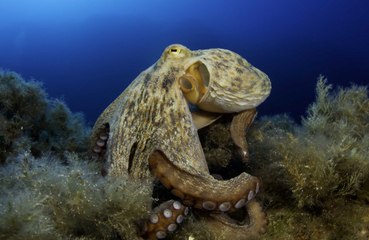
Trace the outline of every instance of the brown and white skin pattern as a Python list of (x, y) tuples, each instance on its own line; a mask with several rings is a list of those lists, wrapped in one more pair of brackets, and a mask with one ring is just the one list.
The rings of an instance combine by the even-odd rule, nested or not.
[[(217, 215), (243, 208), (249, 210), (252, 224), (241, 227), (255, 233), (264, 230), (265, 220), (257, 204), (247, 205), (259, 190), (260, 184), (257, 178), (245, 173), (228, 180), (218, 180), (210, 175), (198, 135), (197, 130), (211, 123), (224, 113), (235, 113), (239, 116), (232, 125), (234, 132), (239, 128), (244, 132), (250, 124), (255, 114), (254, 108), (264, 101), (270, 93), (271, 83), (267, 75), (257, 69), (236, 53), (223, 49), (213, 49), (192, 51), (181, 45), (175, 44), (166, 48), (158, 61), (139, 75), (115, 101), (108, 106), (95, 123), (92, 136), (93, 153), (105, 161), (104, 174), (117, 175), (127, 174), (134, 179), (146, 178), (153, 175), (176, 196), (182, 200), (181, 208), (177, 210), (167, 202), (162, 204), (173, 210), (176, 216), (182, 215), (186, 206), (199, 209), (208, 214)], [(163, 217), (152, 217), (148, 224), (149, 229), (143, 236), (149, 239), (164, 238), (170, 230), (176, 230), (173, 224), (177, 219), (170, 217), (172, 223)], [(232, 138), (247, 159), (247, 146), (243, 133), (233, 133)], [(160, 205), (153, 214), (163, 215)], [(198, 111), (191, 113), (189, 104), (197, 107)], [(236, 224), (229, 222), (220, 226), (229, 227)], [(226, 217), (218, 219), (225, 223)], [(235, 226), (234, 231), (241, 228)]]

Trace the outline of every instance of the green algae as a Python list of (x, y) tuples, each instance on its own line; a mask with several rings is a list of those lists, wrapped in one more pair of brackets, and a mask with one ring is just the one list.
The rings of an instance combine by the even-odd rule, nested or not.
[(137, 239), (137, 225), (143, 216), (147, 215), (151, 206), (151, 184), (147, 181), (135, 181), (129, 180), (125, 177), (101, 177), (97, 164), (89, 161), (82, 161), (72, 154), (66, 157), (67, 164), (63, 164), (55, 156), (47, 155), (36, 159), (26, 152), (12, 159), (12, 163), (0, 168), (0, 228), (0, 239), (61, 239), (82, 237), (92, 239), (120, 239), (118, 236), (124, 239)]
[[(347, 89), (340, 89), (334, 93), (330, 93), (331, 86), (326, 84), (326, 79), (319, 77), (317, 87), (317, 101), (308, 108), (307, 117), (303, 118), (301, 126), (295, 123), (286, 128), (286, 122), (293, 122), (287, 117), (265, 117), (257, 123), (250, 134), (250, 154), (255, 154), (254, 159), (259, 159), (254, 163), (266, 161), (277, 167), (279, 171), (268, 172), (272, 175), (276, 172), (284, 174), (277, 178), (278, 185), (283, 185), (290, 190), (290, 195), (300, 208), (320, 207), (329, 199), (343, 197), (365, 197), (368, 193), (363, 184), (368, 181), (369, 173), (369, 162), (368, 158), (369, 150), (369, 102), (367, 89), (363, 87), (353, 86)], [(269, 167), (264, 165), (255, 168)], [(264, 181), (268, 181), (267, 175)]]
[(82, 152), (86, 151), (89, 131), (85, 124), (82, 114), (72, 113), (65, 103), (60, 100), (48, 98), (41, 84), (35, 81), (26, 81), (19, 75), (13, 72), (0, 71), (0, 163), (4, 163), (8, 156), (17, 154), (27, 149), (35, 156), (41, 156), (42, 153), (51, 151), (60, 156), (66, 151), (77, 152)]
[(224, 117), (216, 122), (219, 124), (212, 124), (205, 128), (199, 130), (199, 134), (201, 142), (203, 146), (204, 151), (207, 162), (210, 168), (216, 168), (220, 167), (223, 168), (227, 167), (232, 159), (233, 155), (233, 150), (234, 146), (231, 137), (229, 133), (229, 128), (230, 124), (228, 119), (230, 118)]

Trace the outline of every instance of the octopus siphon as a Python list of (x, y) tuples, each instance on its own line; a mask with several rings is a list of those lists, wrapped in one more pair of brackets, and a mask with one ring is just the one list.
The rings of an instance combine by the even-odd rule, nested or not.
[[(224, 49), (213, 49), (192, 51), (182, 45), (174, 44), (166, 48), (157, 62), (143, 72), (126, 88), (124, 92), (109, 105), (98, 118), (92, 131), (91, 146), (92, 155), (104, 161), (103, 174), (118, 176), (127, 175), (133, 179), (146, 179), (154, 176), (174, 198), (163, 202), (153, 209), (149, 216), (142, 216), (146, 219), (139, 233), (143, 239), (163, 239), (171, 235), (183, 222), (190, 210), (199, 212), (212, 227), (232, 234), (232, 239), (248, 239), (257, 237), (266, 229), (266, 217), (261, 208), (254, 198), (262, 185), (259, 179), (244, 172), (233, 178), (226, 180), (219, 179), (210, 174), (198, 134), (198, 130), (214, 122), (223, 114), (234, 114), (231, 126), (231, 136), (240, 154), (244, 160), (248, 159), (247, 145), (245, 135), (256, 114), (255, 108), (267, 98), (271, 90), (271, 84), (267, 75), (256, 68), (238, 54)], [(241, 224), (231, 218), (228, 214), (237, 211), (245, 211), (249, 219), (247, 223)]]

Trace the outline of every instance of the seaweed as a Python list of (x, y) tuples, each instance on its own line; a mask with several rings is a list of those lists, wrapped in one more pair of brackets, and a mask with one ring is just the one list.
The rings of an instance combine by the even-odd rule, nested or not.
[(0, 163), (4, 163), (11, 154), (15, 155), (27, 148), (35, 156), (41, 156), (42, 153), (50, 151), (62, 156), (65, 151), (82, 152), (86, 151), (87, 142), (89, 134), (89, 130), (85, 125), (83, 115), (78, 113), (76, 114), (71, 112), (63, 101), (56, 99), (49, 99), (47, 95), (42, 87), (41, 83), (34, 81), (25, 81), (21, 76), (14, 72), (0, 71)]
[[(254, 170), (254, 174), (262, 177), (265, 186), (264, 193), (260, 196), (268, 207), (272, 227), (264, 239), (295, 239), (304, 237), (304, 239), (317, 239), (319, 234), (313, 231), (324, 232), (320, 238), (327, 239), (366, 239), (369, 228), (369, 219), (363, 220), (368, 214), (368, 199), (369, 193), (367, 185), (369, 176), (369, 101), (367, 87), (353, 85), (349, 88), (341, 88), (332, 92), (332, 87), (323, 76), (319, 76), (316, 89), (316, 101), (308, 107), (307, 114), (302, 120), (301, 124), (296, 123), (286, 115), (280, 116), (265, 117), (256, 122), (250, 133), (249, 140), (251, 159), (255, 159), (250, 168)], [(283, 236), (277, 237), (273, 235), (279, 231), (284, 232)], [(309, 229), (309, 233), (302, 233), (303, 229)], [(301, 223), (289, 226), (288, 222)], [(285, 235), (291, 230), (289, 237)], [(283, 215), (284, 219), (276, 218)]]
[(81, 236), (85, 239), (137, 239), (137, 225), (141, 218), (148, 214), (151, 201), (151, 184), (149, 180), (135, 181), (123, 176), (119, 177), (102, 177), (99, 172), (99, 168), (96, 163), (89, 161), (82, 161), (74, 154), (68, 154), (67, 159), (67, 165), (61, 163), (60, 159), (50, 154), (36, 159), (28, 151), (20, 154), (8, 164), (0, 169), (0, 239), (76, 239)]
[(278, 184), (282, 185), (287, 184), (291, 194), (300, 208), (307, 207), (319, 207), (328, 199), (340, 197), (356, 197), (368, 195), (363, 184), (369, 179), (369, 161), (367, 157), (369, 153), (369, 102), (367, 89), (363, 87), (353, 86), (347, 89), (339, 89), (336, 93), (330, 94), (331, 85), (326, 85), (326, 79), (320, 76), (316, 87), (317, 95), (315, 103), (309, 106), (306, 117), (302, 119), (302, 124), (286, 124), (290, 127), (285, 127), (285, 121), (292, 122), (288, 117), (265, 117), (257, 123), (250, 135), (251, 141), (250, 146), (255, 149), (250, 151), (258, 161), (272, 161), (280, 167), (280, 172), (284, 173)]
[(230, 163), (232, 159), (234, 146), (231, 137), (229, 133), (230, 121), (229, 116), (225, 116), (215, 122), (218, 124), (212, 124), (204, 128), (199, 130), (199, 135), (205, 154), (206, 159), (208, 164), (210, 168), (226, 168)]

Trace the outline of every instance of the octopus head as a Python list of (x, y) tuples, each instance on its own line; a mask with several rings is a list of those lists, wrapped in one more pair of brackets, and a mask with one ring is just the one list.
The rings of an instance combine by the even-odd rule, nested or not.
[(177, 57), (186, 59), (184, 66), (185, 70), (184, 74), (179, 77), (179, 84), (187, 101), (208, 112), (225, 113), (238, 112), (257, 107), (260, 104), (269, 96), (271, 89), (271, 84), (267, 75), (253, 66), (238, 54), (224, 49), (216, 49), (191, 51), (180, 45), (172, 45), (165, 51), (170, 51), (168, 55), (173, 58)]

